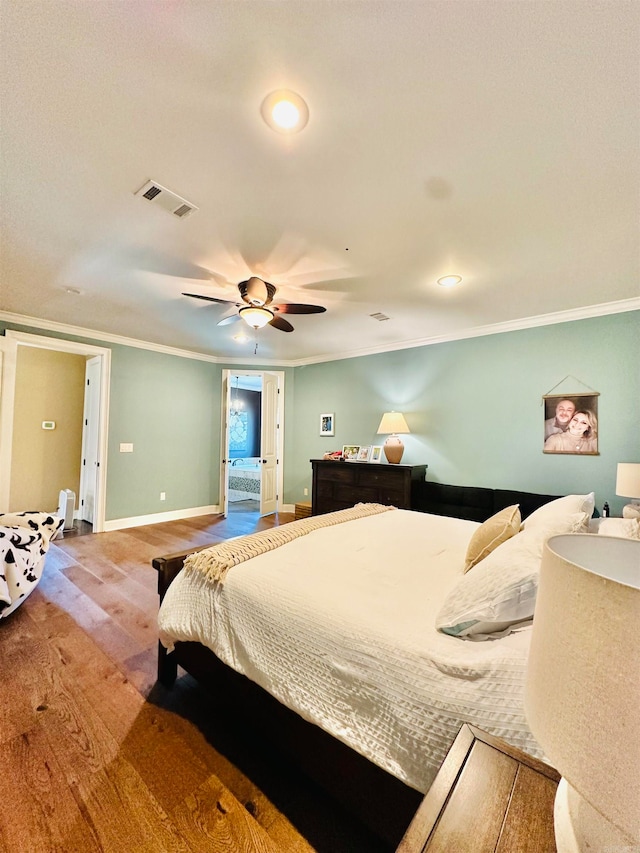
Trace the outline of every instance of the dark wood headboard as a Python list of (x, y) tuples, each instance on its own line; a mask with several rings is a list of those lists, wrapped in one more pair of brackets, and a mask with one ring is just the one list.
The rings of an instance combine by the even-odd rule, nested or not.
[(450, 485), (431, 482), (425, 482), (420, 484), (415, 497), (415, 509), (422, 512), (448, 516), (482, 522), (503, 508), (519, 503), (522, 518), (524, 519), (543, 504), (562, 496), (556, 495), (546, 495), (519, 491)]

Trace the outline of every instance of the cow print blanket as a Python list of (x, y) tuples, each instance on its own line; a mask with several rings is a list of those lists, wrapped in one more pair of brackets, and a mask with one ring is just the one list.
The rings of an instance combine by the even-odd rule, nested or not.
[(64, 519), (50, 514), (34, 511), (19, 513), (10, 513), (0, 514), (0, 619), (6, 616), (22, 603), (39, 582), (44, 566), (44, 556), (48, 550), (50, 541), (57, 533), (64, 523)]

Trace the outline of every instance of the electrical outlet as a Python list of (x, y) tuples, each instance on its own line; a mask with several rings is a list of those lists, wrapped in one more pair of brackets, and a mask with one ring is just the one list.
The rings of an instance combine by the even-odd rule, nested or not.
[(165, 501), (166, 499), (166, 492), (161, 492), (160, 495), (160, 501)]
[(303, 492), (304, 496), (308, 496), (308, 488), (305, 487), (303, 490)]

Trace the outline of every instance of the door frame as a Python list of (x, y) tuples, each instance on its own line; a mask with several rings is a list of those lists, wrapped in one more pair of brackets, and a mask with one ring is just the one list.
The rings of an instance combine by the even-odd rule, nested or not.
[[(95, 423), (95, 431), (91, 429), (87, 415), (88, 403), (89, 407), (88, 413), (91, 421), (96, 422), (94, 411), (90, 404), (95, 401), (95, 391), (91, 390), (89, 374), (90, 366), (97, 360), (98, 374), (97, 407), (100, 412), (100, 359), (97, 355), (86, 359), (85, 366), (85, 388), (83, 408), (82, 453), (78, 502), (76, 509), (76, 518), (89, 522), (93, 525), (95, 521), (95, 503), (96, 493), (95, 489), (98, 472), (101, 466), (91, 466), (87, 466), (87, 457), (92, 456), (94, 451), (97, 459), (97, 448), (99, 437), (99, 423)], [(91, 518), (87, 517), (88, 494), (91, 485), (93, 488)], [(90, 467), (94, 469), (90, 472)]]
[(258, 376), (262, 377), (266, 374), (275, 375), (277, 379), (278, 397), (278, 403), (276, 417), (276, 440), (277, 466), (276, 477), (277, 485), (276, 512), (280, 511), (283, 504), (284, 463), (283, 459), (284, 449), (285, 372), (278, 370), (225, 369), (221, 373), (221, 401), (220, 468), (219, 505), (220, 512), (226, 516), (228, 509), (228, 462), (221, 463), (226, 459), (226, 452), (228, 444), (228, 416), (227, 403), (229, 398), (230, 380), (232, 376)]
[(15, 401), (17, 355), (19, 346), (27, 346), (93, 357), (100, 357), (100, 398), (98, 433), (98, 453), (97, 462), (95, 512), (93, 532), (103, 532), (105, 522), (106, 504), (107, 456), (111, 349), (64, 339), (51, 338), (7, 329), (4, 336), (0, 336), (0, 348), (3, 352), (2, 379), (0, 387), (0, 507), (9, 507), (10, 492), (14, 411)]

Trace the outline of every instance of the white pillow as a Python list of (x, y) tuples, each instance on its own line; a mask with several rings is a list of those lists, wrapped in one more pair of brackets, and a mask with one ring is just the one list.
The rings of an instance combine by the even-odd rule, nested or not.
[(575, 516), (577, 513), (582, 514), (582, 518), (578, 520), (575, 529), (562, 532), (588, 532), (589, 522), (594, 510), (595, 496), (592, 492), (585, 495), (570, 495), (548, 502), (529, 515), (523, 523), (523, 529), (531, 529), (536, 526), (545, 526), (551, 523), (562, 523), (563, 519)]
[(469, 572), (465, 574), (448, 595), (436, 619), (436, 628), (444, 633), (463, 638), (482, 638), (477, 635), (490, 635), (509, 630), (516, 624), (533, 617), (544, 542), (552, 535), (573, 532), (582, 522), (585, 513), (580, 512), (549, 520), (545, 526), (540, 523), (525, 529), (499, 546)]
[(599, 520), (597, 528), (597, 533), (609, 536), (633, 539), (640, 539), (640, 519), (612, 518), (607, 517)]

